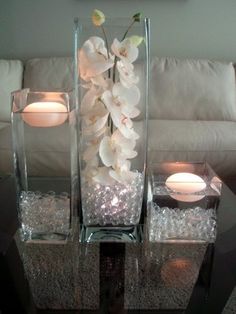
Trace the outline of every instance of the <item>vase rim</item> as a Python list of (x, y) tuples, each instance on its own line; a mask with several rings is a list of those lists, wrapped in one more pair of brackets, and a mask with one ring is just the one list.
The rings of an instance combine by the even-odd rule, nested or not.
[[(132, 17), (106, 17), (106, 19), (104, 25), (108, 24), (112, 22), (117, 22), (117, 23), (121, 21), (126, 22), (124, 21), (130, 22), (132, 19)], [(86, 24), (89, 23), (93, 26), (95, 27), (97, 26), (93, 25), (91, 17), (88, 16), (84, 17), (80, 17), (78, 16), (74, 18), (74, 22), (76, 23), (80, 23), (80, 21), (86, 22)], [(141, 21), (141, 23), (150, 21), (150, 18), (148, 17), (142, 17), (139, 22), (136, 23), (136, 27)]]

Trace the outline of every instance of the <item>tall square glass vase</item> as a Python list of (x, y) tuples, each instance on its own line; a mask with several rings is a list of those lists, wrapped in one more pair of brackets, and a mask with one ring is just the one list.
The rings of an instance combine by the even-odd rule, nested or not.
[(138, 13), (131, 18), (116, 19), (106, 19), (102, 24), (90, 19), (75, 19), (75, 86), (79, 111), (79, 120), (80, 192), (81, 198), (80, 211), (81, 225), (80, 242), (108, 241), (137, 242), (142, 241), (142, 226), (144, 214), (143, 209), (144, 199), (147, 146), (147, 117), (149, 66), (149, 32), (150, 24), (148, 19), (141, 19)]
[(78, 172), (77, 167), (77, 142), (76, 113), (70, 100), (71, 99), (67, 93), (55, 92), (32, 92), (28, 89), (12, 92), (12, 126), (14, 161), (14, 165), (17, 193), (17, 204), (20, 227), (20, 233), (23, 241), (45, 242), (46, 241), (63, 243), (72, 237), (76, 205), (77, 189), (76, 176)]

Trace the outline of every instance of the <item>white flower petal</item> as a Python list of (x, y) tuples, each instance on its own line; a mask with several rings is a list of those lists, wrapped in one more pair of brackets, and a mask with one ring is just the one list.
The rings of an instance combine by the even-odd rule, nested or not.
[(138, 83), (139, 81), (139, 77), (134, 74), (133, 69), (131, 69), (132, 64), (125, 63), (124, 61), (118, 61), (117, 64), (117, 69), (119, 73), (120, 77), (120, 81), (122, 85), (123, 85), (127, 88), (129, 88), (133, 85)]
[(140, 112), (140, 110), (134, 107), (126, 106), (122, 106), (122, 113), (126, 116), (132, 119), (138, 116), (139, 116)]
[(93, 78), (105, 72), (110, 68), (113, 67), (114, 62), (111, 58), (107, 58), (107, 52), (105, 46), (104, 40), (99, 37), (94, 36), (89, 38), (83, 45), (79, 52), (79, 74), (83, 80), (88, 81)]
[(119, 97), (123, 103), (135, 106), (139, 103), (140, 99), (140, 91), (138, 87), (134, 85), (133, 85), (129, 88), (127, 88), (120, 83), (115, 83), (112, 90), (112, 95), (113, 93), (114, 97)]
[(111, 177), (109, 173), (110, 169), (111, 168), (103, 167), (99, 167), (98, 170), (97, 174), (93, 177), (93, 180), (98, 183), (104, 185), (113, 185), (115, 183), (113, 179)]
[(108, 82), (104, 76), (103, 75), (99, 75), (94, 77), (93, 78), (92, 76), (91, 81), (93, 84), (103, 88), (104, 89), (106, 89), (108, 86)]
[(136, 141), (133, 139), (128, 139), (122, 135), (118, 128), (112, 135), (112, 141), (116, 143), (116, 145), (118, 145), (122, 147), (122, 150), (133, 150), (136, 144)]
[(127, 128), (126, 126), (122, 125), (119, 128), (120, 131), (123, 135), (125, 137), (128, 139), (133, 139), (137, 140), (139, 137), (139, 135), (135, 132), (133, 128)]
[(95, 157), (99, 150), (99, 144), (95, 144), (95, 145), (90, 144), (85, 150), (83, 154), (83, 160), (87, 161), (91, 160)]
[(107, 127), (105, 124), (105, 126), (93, 134), (94, 137), (98, 138), (99, 137), (106, 132), (107, 132)]
[(95, 103), (95, 101), (97, 98), (98, 97), (96, 92), (95, 88), (92, 88), (88, 90), (83, 97), (81, 103), (81, 108), (80, 112), (82, 115), (86, 114), (91, 110)]
[(109, 136), (105, 136), (101, 141), (99, 148), (99, 155), (102, 161), (105, 166), (109, 167), (113, 165), (115, 160), (115, 153), (113, 149), (112, 148), (111, 138)]
[(131, 184), (137, 177), (138, 173), (130, 171), (125, 171), (119, 172), (121, 171), (110, 170), (109, 173), (112, 178), (122, 184)]
[(122, 117), (121, 108), (121, 106), (115, 102), (115, 100), (111, 92), (111, 91), (108, 90), (104, 92), (102, 96), (101, 95), (102, 100), (106, 106), (107, 110), (110, 112), (111, 116), (112, 119), (115, 126), (117, 127), (117, 123), (120, 123), (117, 121), (120, 121)]
[(104, 127), (107, 121), (109, 113), (108, 115), (108, 113), (106, 114), (100, 118), (97, 118), (95, 123), (90, 124), (88, 127), (84, 128), (84, 131), (86, 135), (88, 135), (96, 133), (102, 130)]
[(126, 39), (121, 42), (120, 42), (115, 38), (111, 46), (111, 49), (115, 55), (121, 59), (129, 62), (132, 63), (137, 59), (138, 55), (138, 48), (134, 45), (132, 43), (129, 39)]
[(83, 174), (82, 176), (82, 180), (84, 180), (88, 182), (92, 182), (93, 181), (93, 177), (98, 173), (98, 159), (99, 158), (95, 157), (94, 158), (86, 162), (86, 166), (85, 169), (82, 170)]

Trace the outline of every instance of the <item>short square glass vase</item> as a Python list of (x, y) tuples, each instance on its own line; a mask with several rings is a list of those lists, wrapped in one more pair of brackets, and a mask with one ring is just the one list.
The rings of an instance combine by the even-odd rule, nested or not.
[(169, 162), (164, 163), (154, 163), (149, 166), (148, 219), (148, 227), (149, 241), (154, 242), (214, 242), (216, 238), (217, 228), (217, 210), (220, 198), (222, 182), (207, 163)]

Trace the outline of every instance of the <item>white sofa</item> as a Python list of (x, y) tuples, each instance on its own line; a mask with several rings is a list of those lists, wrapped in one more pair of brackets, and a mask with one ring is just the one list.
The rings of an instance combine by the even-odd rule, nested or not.
[[(151, 64), (150, 82), (149, 131), (149, 143), (150, 159), (156, 161), (201, 161), (206, 160), (223, 179), (236, 178), (236, 95), (235, 74), (233, 64), (202, 60), (181, 60), (170, 58), (153, 58)], [(44, 58), (27, 60), (24, 64), (18, 60), (0, 60), (0, 173), (8, 174), (13, 172), (10, 116), (11, 106), (10, 95), (11, 91), (28, 87), (35, 91), (58, 90), (66, 91), (73, 88), (73, 67), (71, 58)], [(58, 168), (63, 170), (64, 164), (63, 157), (68, 149), (68, 145), (60, 134), (56, 134), (54, 139), (44, 152), (41, 151), (40, 143), (36, 143), (32, 163), (43, 176), (46, 168), (48, 174), (58, 173)], [(51, 152), (60, 146), (60, 156), (56, 161)], [(30, 135), (33, 142), (35, 134)]]

